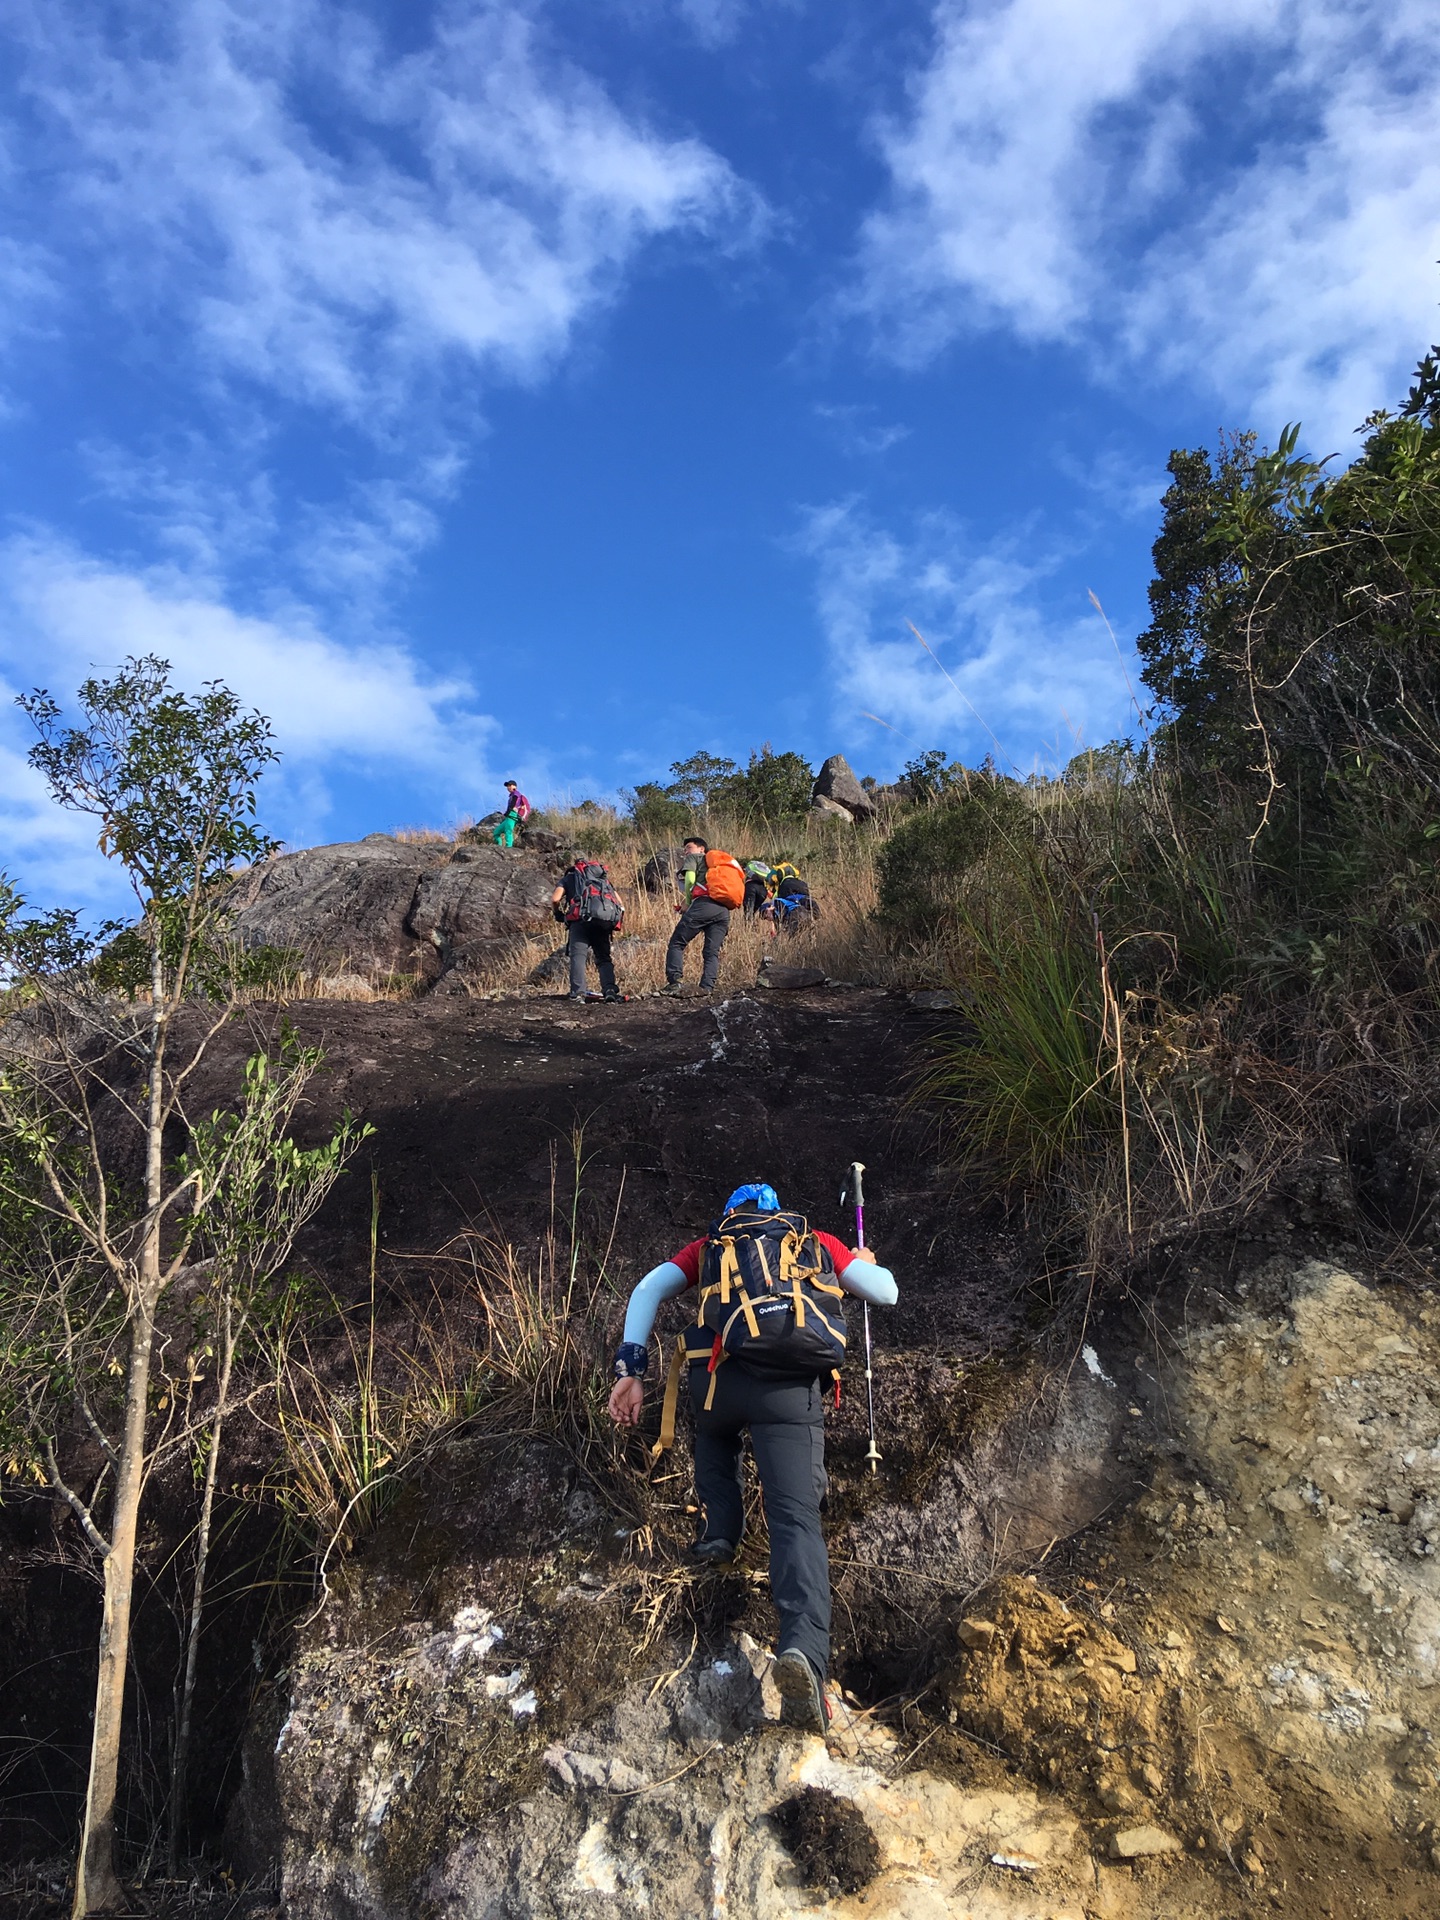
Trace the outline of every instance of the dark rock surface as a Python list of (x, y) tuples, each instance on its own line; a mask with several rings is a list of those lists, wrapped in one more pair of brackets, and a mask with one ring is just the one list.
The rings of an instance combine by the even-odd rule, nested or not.
[(766, 956), (762, 960), (757, 980), (757, 986), (778, 991), (802, 991), (825, 986), (827, 977), (822, 969), (812, 967), (790, 966), (774, 963)]
[(657, 850), (639, 869), (638, 884), (651, 894), (667, 892), (674, 887), (682, 858), (682, 850), (678, 848), (663, 848)]
[(1367, 1219), (1398, 1234), (1430, 1243), (1437, 1239), (1437, 1199), (1440, 1195), (1440, 1100), (1423, 1096), (1386, 1104), (1372, 1111), (1353, 1129), (1348, 1144), (1347, 1159), (1357, 1201)]
[(509, 942), (543, 928), (564, 854), (548, 848), (518, 847), (511, 852), (488, 843), (411, 842), (378, 833), (358, 842), (318, 847), (276, 858), (237, 879), (232, 898), (236, 931), (244, 945), (292, 950), (310, 972), (356, 971), (364, 975), (409, 974), (431, 982), (452, 969), (467, 970)]
[(853, 819), (870, 819), (876, 811), (874, 801), (859, 781), (843, 755), (831, 755), (823, 764), (812, 787), (812, 804), (824, 799), (843, 807)]
[(358, 842), (318, 847), (276, 857), (237, 879), (233, 899), (236, 933), (246, 946), (280, 948), (300, 953), (311, 966), (338, 968), (341, 964), (376, 972), (437, 971), (432, 951), (427, 952), (406, 924), (421, 878), (445, 865), (454, 850), (446, 843), (406, 842), (378, 833)]
[(550, 903), (557, 877), (554, 859), (542, 865), (535, 857), (493, 846), (458, 846), (448, 862), (421, 875), (404, 925), (413, 938), (427, 942), (439, 957), (441, 973), (469, 970), (515, 939), (553, 925)]

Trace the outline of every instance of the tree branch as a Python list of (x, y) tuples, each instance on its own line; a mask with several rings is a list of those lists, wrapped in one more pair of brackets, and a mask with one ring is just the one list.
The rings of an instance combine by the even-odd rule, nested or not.
[(46, 1439), (43, 1449), (48, 1481), (53, 1490), (68, 1504), (91, 1545), (104, 1557), (108, 1558), (112, 1550), (111, 1545), (98, 1530), (87, 1506), (64, 1481), (60, 1474), (51, 1442)]
[(76, 1393), (76, 1404), (87, 1427), (100, 1447), (111, 1467), (116, 1468), (119, 1464), (119, 1457), (113, 1445), (100, 1426), (83, 1395)]

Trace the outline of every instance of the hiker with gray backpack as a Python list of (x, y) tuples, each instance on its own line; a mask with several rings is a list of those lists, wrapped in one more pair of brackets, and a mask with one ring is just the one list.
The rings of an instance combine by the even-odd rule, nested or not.
[(770, 1590), (780, 1621), (774, 1672), (785, 1724), (823, 1733), (831, 1720), (826, 1688), (830, 1649), (831, 1594), (821, 1515), (826, 1489), (823, 1421), (827, 1387), (839, 1402), (839, 1368), (846, 1351), (844, 1294), (878, 1306), (896, 1303), (897, 1283), (869, 1249), (811, 1229), (803, 1216), (783, 1210), (772, 1186), (756, 1181), (733, 1191), (708, 1235), (693, 1241), (641, 1278), (630, 1296), (608, 1409), (617, 1424), (633, 1427), (641, 1417), (650, 1338), (659, 1304), (695, 1288), (698, 1312), (676, 1346), (663, 1401), (657, 1456), (673, 1443), (681, 1373), (686, 1371), (695, 1424), (694, 1465), (702, 1529), (690, 1553), (702, 1566), (728, 1565), (743, 1537), (742, 1442), (748, 1430), (763, 1492), (770, 1547)]
[[(569, 998), (574, 1003), (601, 997), (606, 1002), (624, 1002), (628, 997), (618, 988), (611, 950), (612, 937), (623, 929), (624, 908), (603, 864), (577, 855), (551, 896), (554, 918), (568, 928)], [(587, 992), (587, 962), (593, 955), (602, 989), (599, 996)]]

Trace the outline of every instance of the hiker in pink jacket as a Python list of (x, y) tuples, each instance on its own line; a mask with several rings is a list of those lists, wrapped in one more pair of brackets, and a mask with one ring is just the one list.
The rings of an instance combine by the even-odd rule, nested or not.
[(532, 811), (530, 802), (519, 790), (516, 782), (512, 778), (504, 783), (507, 793), (507, 807), (501, 819), (492, 831), (492, 838), (497, 847), (503, 845), (508, 848), (513, 848), (517, 827), (527, 819)]

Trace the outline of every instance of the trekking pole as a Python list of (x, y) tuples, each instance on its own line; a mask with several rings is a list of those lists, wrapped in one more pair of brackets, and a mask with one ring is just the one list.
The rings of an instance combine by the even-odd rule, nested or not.
[[(876, 1443), (872, 1355), (869, 1302), (862, 1302), (869, 1429), (869, 1448), (866, 1456), (872, 1475), (877, 1472), (878, 1463), (882, 1457)], [(856, 1218), (856, 1246), (861, 1249), (865, 1248), (864, 1229), (863, 1163), (855, 1162), (850, 1168), (849, 1197), (853, 1198)]]

